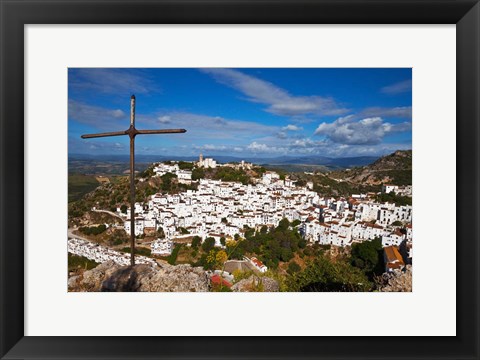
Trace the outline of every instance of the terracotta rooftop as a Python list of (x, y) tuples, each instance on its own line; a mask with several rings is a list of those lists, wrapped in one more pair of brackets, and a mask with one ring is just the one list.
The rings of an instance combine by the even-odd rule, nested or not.
[(405, 265), (402, 257), (399, 252), (397, 247), (395, 246), (389, 246), (384, 248), (384, 252), (388, 266), (391, 264), (399, 264), (399, 266), (403, 266)]

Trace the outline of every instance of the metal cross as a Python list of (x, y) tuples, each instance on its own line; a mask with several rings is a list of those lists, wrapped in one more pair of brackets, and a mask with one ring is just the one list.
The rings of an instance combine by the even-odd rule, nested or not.
[(131, 204), (130, 213), (130, 226), (131, 230), (130, 237), (131, 261), (132, 267), (135, 263), (135, 215), (135, 185), (134, 181), (135, 177), (134, 172), (135, 154), (135, 136), (139, 134), (158, 134), (181, 133), (185, 133), (186, 129), (171, 129), (149, 130), (137, 130), (135, 127), (135, 96), (132, 94), (131, 99), (130, 126), (128, 130), (122, 131), (91, 134), (82, 135), (81, 138), (85, 139), (92, 138), (128, 135), (130, 138), (130, 200)]

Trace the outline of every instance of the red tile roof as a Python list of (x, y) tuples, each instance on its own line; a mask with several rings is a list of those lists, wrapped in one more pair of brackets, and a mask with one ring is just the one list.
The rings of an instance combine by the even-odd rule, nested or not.
[(216, 285), (220, 285), (221, 284), (230, 288), (232, 285), (231, 283), (226, 280), (221, 278), (218, 274), (214, 274), (216, 275), (211, 276), (211, 280), (212, 284)]

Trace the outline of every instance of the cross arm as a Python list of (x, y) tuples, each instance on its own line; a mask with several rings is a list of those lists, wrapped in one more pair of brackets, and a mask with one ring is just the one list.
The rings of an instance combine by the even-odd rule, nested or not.
[(118, 131), (116, 132), (110, 132), (93, 134), (89, 134), (81, 135), (81, 138), (85, 139), (90, 138), (106, 137), (115, 136), (127, 135), (127, 132), (125, 131)]
[(137, 130), (136, 133), (139, 134), (156, 134), (175, 133), (184, 133), (187, 131), (184, 129), (162, 129), (160, 130)]

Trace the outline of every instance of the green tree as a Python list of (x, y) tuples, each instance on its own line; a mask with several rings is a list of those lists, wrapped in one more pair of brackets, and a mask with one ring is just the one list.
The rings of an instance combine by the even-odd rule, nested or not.
[(301, 224), (301, 221), (297, 219), (295, 220), (291, 223), (292, 228), (293, 227), (296, 227)]
[(140, 172), (140, 177), (145, 178), (149, 178), (153, 176), (154, 175), (153, 166), (151, 166), (149, 167), (141, 173)]
[(128, 242), (129, 238), (124, 230), (119, 229), (115, 229), (111, 235), (108, 242), (109, 242), (110, 245), (119, 245), (124, 244)]
[(198, 236), (194, 236), (192, 239), (192, 240), (191, 244), (192, 248), (197, 249), (199, 246), (201, 242), (201, 238)]
[(157, 237), (161, 239), (165, 238), (165, 234), (163, 228), (164, 227), (159, 226), (159, 228), (157, 230)]
[(192, 172), (192, 180), (196, 180), (203, 179), (205, 176), (205, 172), (204, 168), (202, 168), (196, 167), (198, 168), (194, 168)]
[(351, 261), (352, 265), (363, 270), (366, 274), (372, 275), (375, 273), (384, 272), (382, 271), (383, 265), (383, 259), (382, 261), (383, 250), (382, 246), (381, 239), (378, 237), (371, 241), (365, 241), (361, 243), (357, 243), (352, 245), (351, 257)]
[(301, 268), (299, 264), (294, 261), (292, 261), (288, 264), (288, 268), (287, 271), (289, 274), (293, 274), (301, 270)]
[(182, 233), (180, 234), (186, 235), (190, 233), (186, 228), (182, 227), (178, 227), (178, 230)]
[(280, 230), (286, 230), (289, 226), (290, 224), (288, 220), (289, 219), (283, 218), (279, 223), (278, 227), (276, 228)]
[(161, 176), (162, 183), (161, 188), (164, 191), (168, 192), (172, 192), (175, 188), (176, 183), (177, 175), (171, 173), (167, 173)]
[(203, 243), (202, 245), (202, 249), (206, 252), (208, 252), (214, 248), (215, 243), (215, 239), (212, 237), (207, 237)]
[(191, 162), (179, 161), (178, 163), (179, 169), (184, 170), (192, 170), (194, 166), (193, 162)]
[(307, 247), (303, 250), (303, 254), (306, 256), (310, 256), (313, 255), (313, 251), (311, 247)]
[(287, 291), (304, 292), (346, 292), (369, 291), (373, 286), (366, 276), (360, 269), (353, 267), (348, 263), (339, 260), (334, 262), (323, 256), (321, 256), (308, 263), (304, 270), (295, 273), (287, 278), (285, 283)]
[(167, 259), (168, 263), (172, 265), (175, 265), (178, 254), (183, 244), (177, 244), (173, 250), (171, 254)]

